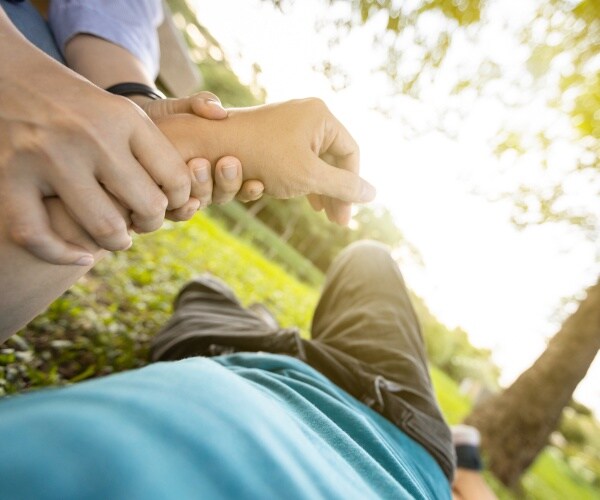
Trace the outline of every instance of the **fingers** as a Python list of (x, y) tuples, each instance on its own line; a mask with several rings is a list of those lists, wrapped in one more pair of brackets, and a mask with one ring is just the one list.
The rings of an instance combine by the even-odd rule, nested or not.
[(262, 182), (258, 180), (251, 179), (251, 180), (244, 181), (240, 189), (235, 197), (239, 201), (245, 203), (257, 200), (261, 198), (264, 192), (264, 186)]
[(310, 187), (312, 193), (328, 196), (349, 203), (363, 203), (371, 201), (375, 198), (376, 191), (372, 185), (354, 173), (332, 166), (318, 158), (311, 169), (310, 178)]
[(131, 210), (132, 229), (140, 234), (155, 231), (161, 227), (164, 219), (168, 203), (166, 196), (132, 155), (128, 161), (123, 160), (118, 169), (116, 168), (107, 169), (99, 179), (109, 192), (115, 196), (121, 205)]
[[(341, 182), (341, 185), (336, 185), (339, 196), (332, 195), (332, 186), (328, 184), (327, 196), (321, 196), (319, 201), (329, 220), (344, 225), (349, 223), (351, 216), (351, 203), (371, 201), (375, 194), (374, 188), (358, 176), (360, 161), (359, 146), (347, 130), (331, 113), (328, 118), (330, 125), (326, 129), (331, 136), (330, 140), (323, 142), (328, 145), (324, 151), (320, 151), (320, 157), (330, 168), (322, 172), (327, 178), (331, 177), (331, 182)], [(330, 171), (333, 165), (339, 172)], [(327, 182), (324, 178), (321, 182)]]
[(211, 165), (208, 160), (201, 158), (196, 158), (188, 161), (188, 166), (192, 174), (192, 181), (191, 196), (199, 201), (199, 208), (203, 208), (211, 204), (213, 192), (213, 183), (211, 171)]
[[(83, 227), (100, 247), (110, 251), (124, 250), (130, 247), (132, 243), (125, 218), (118, 210), (112, 202), (110, 196), (103, 190), (94, 177), (78, 177), (68, 182), (58, 182), (53, 186), (57, 195), (62, 199), (71, 214)], [(70, 207), (78, 207), (74, 211)]]
[(186, 204), (182, 207), (178, 209), (170, 211), (167, 211), (166, 216), (167, 219), (177, 222), (190, 220), (193, 216), (200, 208), (200, 202), (195, 198), (190, 198)]
[(315, 211), (320, 211), (324, 209), (323, 205), (322, 198), (320, 195), (314, 194), (309, 194), (308, 193), (307, 198), (311, 206)]
[(189, 98), (191, 107), (190, 113), (191, 112), (203, 118), (215, 120), (216, 119), (223, 119), (227, 117), (228, 113), (223, 107), (217, 96), (209, 92), (201, 92), (194, 95)]
[(212, 197), (212, 203), (222, 204), (231, 201), (236, 195), (240, 189), (242, 184), (242, 169), (240, 161), (236, 157), (227, 156), (219, 159), (215, 167), (214, 182)]
[[(88, 251), (62, 240), (52, 231), (49, 218), (39, 193), (32, 189), (24, 188), (12, 193), (19, 200), (6, 214), (6, 225), (11, 239), (37, 257), (49, 263), (60, 265), (73, 265), (88, 266), (94, 264), (94, 258)], [(19, 206), (18, 211), (13, 207)]]
[[(243, 175), (240, 161), (233, 157), (222, 157), (215, 166), (215, 178), (213, 179), (210, 162), (202, 158), (196, 158), (189, 161), (188, 166), (192, 175), (191, 199), (198, 199), (198, 208), (203, 208), (213, 203), (225, 203), (235, 199), (244, 202), (254, 201), (260, 198), (264, 191), (264, 185), (259, 180), (248, 180), (242, 183)], [(176, 215), (185, 218), (172, 218), (176, 216), (170, 212), (168, 217), (173, 220), (188, 220), (189, 217)]]
[(352, 203), (345, 202), (329, 197), (323, 197), (323, 204), (325, 212), (329, 220), (344, 226), (348, 224), (351, 218), (352, 207)]
[(227, 117), (227, 111), (223, 108), (221, 103), (217, 96), (209, 92), (204, 91), (185, 98), (172, 99), (162, 99), (145, 103), (143, 107), (144, 111), (154, 120), (172, 114), (191, 113), (206, 119), (223, 119)]
[(131, 150), (139, 162), (161, 188), (168, 200), (168, 208), (172, 210), (182, 207), (190, 198), (191, 180), (188, 168), (175, 148), (153, 123), (148, 120), (145, 126), (136, 127), (136, 131), (131, 140)]

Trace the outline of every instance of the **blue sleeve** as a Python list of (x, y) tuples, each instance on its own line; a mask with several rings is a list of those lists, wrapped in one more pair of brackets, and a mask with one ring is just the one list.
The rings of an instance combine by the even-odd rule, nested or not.
[(151, 76), (155, 78), (158, 74), (160, 53), (158, 39), (157, 28), (162, 21), (164, 15), (161, 0), (129, 0), (125, 2), (120, 0), (52, 0), (50, 4), (49, 22), (59, 48), (64, 52), (65, 45), (74, 36), (81, 33), (90, 34), (105, 39), (126, 49), (141, 61)]

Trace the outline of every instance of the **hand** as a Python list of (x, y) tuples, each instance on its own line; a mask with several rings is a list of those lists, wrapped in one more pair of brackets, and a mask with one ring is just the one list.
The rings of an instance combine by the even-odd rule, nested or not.
[(359, 166), (359, 149), (353, 138), (319, 99), (305, 99), (258, 107), (229, 110), (229, 118), (223, 121), (209, 121), (189, 115), (173, 115), (157, 120), (157, 125), (174, 144), (185, 159), (201, 156), (211, 161), (225, 155), (233, 155), (242, 161), (244, 179), (258, 179), (264, 184), (266, 193), (278, 198), (287, 198), (309, 194), (314, 209), (324, 208), (330, 220), (344, 224), (349, 221), (351, 203), (371, 201), (375, 195), (374, 188), (358, 176)]
[(195, 158), (187, 162), (192, 172), (193, 179), (192, 186), (192, 197), (184, 207), (167, 213), (167, 218), (176, 221), (185, 221), (190, 219), (198, 210), (206, 207), (213, 203), (223, 204), (235, 199), (244, 203), (258, 199), (263, 195), (264, 187), (260, 181), (254, 180), (243, 181), (243, 170), (240, 162), (236, 157), (226, 156), (216, 161), (214, 179), (211, 170), (211, 164), (208, 160), (201, 158)]
[(85, 265), (91, 256), (83, 249), (68, 243), (51, 230), (42, 200), (44, 196), (58, 195), (75, 218), (102, 248), (113, 250), (126, 249), (131, 243), (126, 222), (110, 201), (107, 192), (115, 196), (122, 205), (131, 211), (134, 225), (139, 231), (151, 231), (161, 226), (167, 208), (176, 209), (188, 202), (191, 186), (189, 171), (179, 154), (145, 114), (127, 99), (106, 93), (33, 48), (22, 49), (24, 42), (17, 37), (8, 44), (13, 46), (12, 52), (2, 52), (2, 61), (11, 71), (0, 71), (0, 212), (6, 215), (6, 230), (12, 239), (40, 258), (52, 263)]
[[(182, 221), (189, 220), (197, 210), (204, 208), (213, 203), (222, 204), (230, 201), (234, 198), (242, 202), (247, 202), (259, 199), (264, 191), (264, 186), (260, 181), (251, 179), (243, 181), (241, 163), (234, 157), (227, 156), (218, 160), (215, 166), (214, 183), (211, 166), (208, 160), (197, 158), (187, 162), (192, 174), (191, 199), (182, 207), (174, 211), (167, 211), (167, 218), (176, 221)], [(203, 118), (214, 120), (227, 119), (228, 113), (222, 106), (218, 97), (210, 92), (204, 91), (185, 98), (154, 100), (146, 98), (140, 100), (136, 95), (132, 100), (141, 106), (152, 120), (156, 121), (169, 115), (184, 113), (191, 113)]]

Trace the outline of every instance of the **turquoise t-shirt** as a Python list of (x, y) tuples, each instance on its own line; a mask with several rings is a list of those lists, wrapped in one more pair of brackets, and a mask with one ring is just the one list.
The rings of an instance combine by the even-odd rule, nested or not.
[(290, 357), (267, 354), (238, 354), (209, 359), (199, 358), (151, 365), (145, 368), (83, 383), (65, 389), (49, 390), (6, 399), (0, 402), (0, 497), (18, 499), (132, 499), (245, 498), (268, 499), (325, 499), (410, 498), (446, 499), (451, 497), (448, 482), (434, 459), (418, 444), (379, 414), (362, 404), (307, 365)]

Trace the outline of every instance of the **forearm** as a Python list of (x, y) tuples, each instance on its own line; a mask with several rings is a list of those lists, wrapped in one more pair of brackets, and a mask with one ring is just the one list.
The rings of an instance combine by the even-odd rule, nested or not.
[(487, 484), (482, 474), (478, 471), (470, 470), (458, 467), (456, 471), (454, 482), (452, 486), (453, 498), (456, 500), (496, 500), (497, 498)]
[(72, 38), (66, 45), (64, 53), (66, 61), (69, 67), (101, 88), (106, 88), (118, 83), (127, 82), (135, 82), (153, 86), (153, 81), (142, 62), (127, 50), (107, 40), (86, 34), (79, 34)]
[[(50, 264), (35, 257), (9, 239), (0, 217), (0, 300), (0, 344), (24, 326), (89, 270), (93, 266), (59, 265)], [(45, 202), (53, 230), (68, 241), (84, 248), (94, 255), (96, 262), (104, 256), (106, 252), (101, 250), (88, 235), (75, 222), (65, 209), (63, 203), (57, 198), (48, 198)]]
[(58, 67), (61, 65), (36, 47), (27, 40), (12, 23), (3, 9), (0, 6), (0, 83), (4, 84), (10, 81), (19, 81), (23, 80), (23, 75), (28, 71), (35, 71), (36, 77), (44, 77), (44, 65), (50, 65)]

